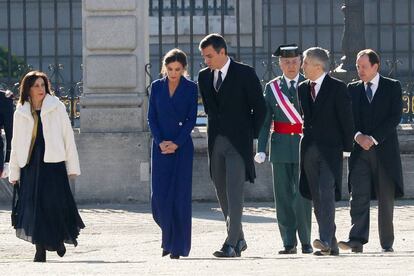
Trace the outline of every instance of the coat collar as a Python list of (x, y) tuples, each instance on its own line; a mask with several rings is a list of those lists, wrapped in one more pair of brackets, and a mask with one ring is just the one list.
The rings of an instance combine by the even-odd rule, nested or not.
[[(57, 97), (47, 94), (46, 95), (43, 101), (41, 109), (41, 115), (42, 117), (49, 112), (57, 108), (57, 107), (60, 102), (60, 101)], [(16, 108), (16, 112), (17, 112), (28, 118), (32, 118), (30, 102), (26, 101), (23, 105), (19, 104), (18, 104)]]

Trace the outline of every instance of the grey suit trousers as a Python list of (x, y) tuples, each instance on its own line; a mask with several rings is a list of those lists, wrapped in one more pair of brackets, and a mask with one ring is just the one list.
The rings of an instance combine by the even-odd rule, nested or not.
[(328, 164), (322, 155), (317, 146), (313, 144), (307, 150), (304, 154), (304, 169), (310, 188), (315, 214), (319, 228), (319, 233), (320, 239), (328, 244), (332, 249), (337, 250), (337, 242), (335, 236), (336, 229), (335, 220), (335, 178)]
[(226, 222), (227, 228), (227, 237), (225, 243), (235, 247), (239, 239), (244, 239), (241, 222), (243, 209), (244, 197), (245, 167), (244, 161), (241, 156), (230, 142), (226, 136), (218, 135), (215, 140), (211, 159), (210, 161), (212, 177), (215, 187), (218, 200)]

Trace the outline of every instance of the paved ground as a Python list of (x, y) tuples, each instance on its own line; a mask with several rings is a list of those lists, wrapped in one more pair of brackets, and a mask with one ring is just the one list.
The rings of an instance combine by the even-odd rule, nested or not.
[[(61, 259), (54, 253), (48, 253), (48, 263), (32, 263), (34, 246), (16, 238), (13, 229), (9, 226), (10, 212), (7, 207), (0, 207), (0, 275), (157, 275), (326, 275), (330, 274), (341, 275), (414, 275), (414, 201), (399, 201), (395, 211), (395, 253), (381, 254), (376, 226), (377, 208), (372, 206), (371, 221), (372, 221), (371, 240), (363, 254), (342, 253), (337, 257), (320, 257), (302, 254), (283, 256), (276, 254), (282, 245), (277, 228), (273, 203), (246, 203), (244, 225), (248, 248), (242, 258), (230, 259), (216, 259), (211, 254), (222, 245), (225, 230), (220, 211), (215, 203), (193, 203), (193, 229), (192, 250), (189, 257), (178, 260), (172, 260), (167, 257), (161, 259), (160, 232), (152, 219), (148, 205), (81, 205), (80, 211), (87, 227), (82, 232), (78, 240), (79, 246), (75, 248), (69, 247), (66, 255)], [(345, 238), (350, 222), (347, 202), (342, 202), (337, 209), (337, 238), (341, 239)], [(314, 222), (312, 238), (316, 237), (317, 226)]]

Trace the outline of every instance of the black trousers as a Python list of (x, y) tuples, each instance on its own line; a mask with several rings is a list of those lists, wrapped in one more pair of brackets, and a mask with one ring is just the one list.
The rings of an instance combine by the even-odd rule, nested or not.
[(216, 194), (226, 222), (227, 228), (227, 237), (225, 243), (226, 243), (235, 247), (239, 239), (244, 239), (241, 222), (243, 209), (244, 199), (245, 165), (241, 156), (226, 137), (220, 135), (216, 137), (211, 159), (211, 169), (213, 181), (216, 189)]
[(370, 150), (361, 152), (350, 173), (351, 194), (350, 205), (350, 211), (352, 222), (349, 239), (359, 241), (363, 243), (367, 243), (369, 239), (370, 213), (370, 204), (372, 188), (372, 183), (378, 200), (378, 223), (380, 243), (383, 248), (387, 248), (392, 247), (394, 240), (393, 217), (395, 189), (395, 185), (382, 168), (374, 146)]
[(335, 178), (328, 164), (324, 159), (321, 153), (316, 145), (311, 145), (304, 154), (304, 166), (305, 174), (309, 184), (314, 208), (314, 212), (318, 223), (320, 240), (326, 242), (333, 250), (337, 249), (337, 241), (335, 237), (336, 228), (335, 221)]

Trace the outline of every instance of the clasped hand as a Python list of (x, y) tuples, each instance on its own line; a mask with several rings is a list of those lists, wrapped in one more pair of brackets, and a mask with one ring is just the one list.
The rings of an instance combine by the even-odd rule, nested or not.
[(176, 144), (171, 141), (164, 141), (159, 144), (161, 151), (162, 154), (170, 154), (175, 153), (175, 152), (178, 147)]
[(374, 144), (374, 143), (373, 139), (369, 136), (367, 135), (361, 134), (356, 137), (356, 139), (357, 143), (365, 150), (369, 150)]

